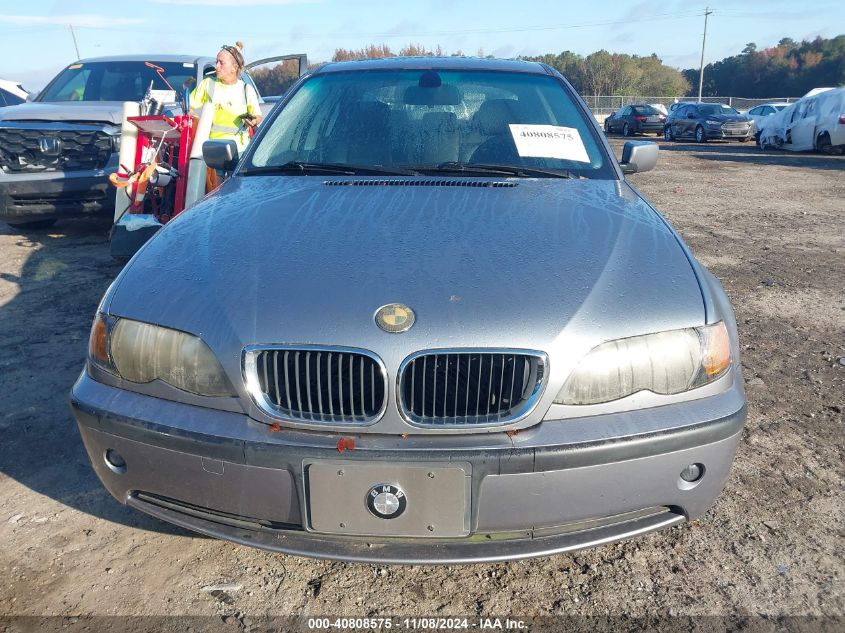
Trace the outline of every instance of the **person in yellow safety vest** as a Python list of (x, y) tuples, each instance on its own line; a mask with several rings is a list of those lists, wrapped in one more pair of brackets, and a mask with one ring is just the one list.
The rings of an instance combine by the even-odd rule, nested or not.
[(191, 110), (198, 112), (205, 103), (212, 103), (215, 109), (209, 139), (235, 140), (239, 153), (243, 153), (250, 139), (249, 128), (255, 128), (262, 120), (257, 94), (253, 86), (240, 79), (240, 74), (244, 67), (244, 59), (241, 51), (243, 44), (238, 41), (235, 46), (224, 45), (216, 56), (216, 78), (206, 77), (196, 87), (189, 96)]

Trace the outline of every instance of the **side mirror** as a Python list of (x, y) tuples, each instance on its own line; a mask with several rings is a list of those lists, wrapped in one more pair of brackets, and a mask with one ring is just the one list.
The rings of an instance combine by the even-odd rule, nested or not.
[(659, 149), (657, 143), (646, 141), (629, 141), (624, 144), (620, 166), (625, 174), (641, 173), (653, 169), (657, 161), (658, 153)]
[(203, 159), (207, 166), (218, 170), (230, 172), (234, 170), (237, 164), (239, 157), (237, 146), (235, 142), (231, 140), (210, 140), (204, 142), (202, 146)]

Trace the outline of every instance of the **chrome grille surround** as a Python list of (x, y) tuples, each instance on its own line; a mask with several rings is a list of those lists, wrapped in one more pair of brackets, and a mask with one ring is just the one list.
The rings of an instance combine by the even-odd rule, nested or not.
[(543, 392), (548, 374), (548, 358), (545, 353), (531, 350), (500, 348), (456, 348), (419, 351), (407, 357), (400, 366), (396, 383), (397, 405), (404, 420), (414, 426), (428, 428), (466, 428), (495, 427), (514, 424), (524, 419), (536, 406)]
[(722, 124), (721, 129), (725, 132), (733, 133), (740, 132), (748, 132), (751, 126), (751, 122), (727, 122)]
[(388, 392), (387, 372), (381, 359), (367, 349), (306, 345), (257, 345), (245, 347), (243, 354), (243, 374), (246, 387), (256, 405), (269, 416), (276, 419), (319, 425), (347, 425), (364, 426), (373, 424), (382, 417), (386, 409)]

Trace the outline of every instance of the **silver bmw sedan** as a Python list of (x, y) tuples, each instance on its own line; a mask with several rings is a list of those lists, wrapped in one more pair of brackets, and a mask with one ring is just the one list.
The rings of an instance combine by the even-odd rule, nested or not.
[(398, 58), (326, 64), (299, 80), (265, 121), (242, 157), (229, 141), (210, 141), (203, 148), (207, 164), (233, 174), (222, 186), (163, 228), (127, 265), (105, 294), (94, 318), (87, 362), (71, 393), (72, 407), (94, 470), (117, 501), (196, 532), (289, 554), (350, 561), (417, 563), (495, 561), (553, 554), (625, 539), (692, 520), (707, 510), (724, 486), (747, 415), (734, 315), (720, 283), (695, 258), (674, 229), (624, 178), (655, 165), (657, 145), (630, 141), (618, 162), (589, 111), (565, 78), (547, 65), (519, 61), (455, 58)]

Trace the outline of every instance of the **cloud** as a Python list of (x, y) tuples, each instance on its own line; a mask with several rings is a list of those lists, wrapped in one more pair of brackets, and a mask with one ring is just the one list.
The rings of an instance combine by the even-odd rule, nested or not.
[(645, 0), (638, 3), (628, 9), (621, 19), (625, 21), (641, 18), (644, 16), (665, 14), (667, 9), (666, 3), (659, 0)]
[(517, 57), (516, 50), (514, 46), (508, 45), (503, 46), (491, 50), (489, 54), (496, 58), (502, 58), (506, 59), (513, 58)]
[(691, 68), (698, 69), (700, 64), (700, 53), (696, 54), (676, 55), (665, 55), (662, 57), (663, 63), (669, 66), (684, 69), (689, 69)]
[(634, 33), (630, 31), (624, 31), (617, 33), (610, 39), (610, 43), (618, 45), (619, 44), (628, 44), (634, 42)]
[(17, 15), (0, 15), (0, 23), (11, 24), (18, 26), (66, 26), (71, 25), (82, 28), (104, 28), (108, 27), (136, 25), (146, 23), (147, 19), (131, 18), (123, 18), (112, 16), (105, 16), (89, 14), (70, 14), (66, 15), (39, 16)]

